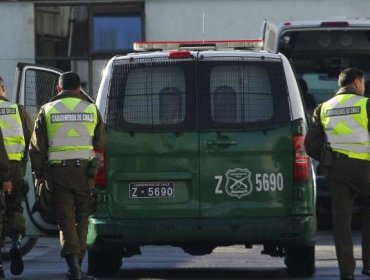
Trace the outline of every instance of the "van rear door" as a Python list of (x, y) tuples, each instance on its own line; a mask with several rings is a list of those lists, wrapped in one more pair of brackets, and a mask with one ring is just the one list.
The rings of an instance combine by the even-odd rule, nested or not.
[(278, 30), (276, 26), (272, 23), (264, 20), (261, 31), (262, 33), (263, 49), (270, 52), (275, 52), (277, 51), (277, 47), (278, 33), (277, 35)]
[(109, 215), (114, 219), (129, 218), (172, 218), (195, 217), (199, 216), (199, 173), (198, 150), (198, 133), (195, 126), (196, 115), (194, 111), (196, 107), (195, 82), (195, 67), (194, 58), (176, 59), (172, 60), (168, 58), (166, 54), (155, 54), (151, 57), (147, 56), (120, 59), (113, 62), (113, 70), (108, 93), (108, 99), (105, 112), (107, 140), (106, 150), (107, 182), (106, 189)]
[[(14, 90), (12, 98), (13, 102), (23, 105), (33, 122), (35, 120), (42, 105), (48, 102), (51, 98), (57, 94), (56, 88), (60, 74), (62, 73), (60, 70), (38, 65), (23, 63), (18, 63), (15, 76), (14, 85)], [(36, 196), (30, 162), (28, 159), (26, 168), (25, 179), (29, 187), (29, 191), (25, 200), (24, 214), (26, 219), (27, 229), (27, 235), (36, 236), (42, 236), (50, 234), (57, 234), (57, 228), (55, 219), (47, 215), (38, 212), (31, 214), (31, 210), (36, 200)]]
[(293, 145), (287, 89), (282, 64), (278, 59), (258, 58), (227, 57), (221, 58), (209, 57), (204, 53), (204, 59), (200, 60), (199, 73), (203, 74), (200, 92), (200, 146), (200, 183), (201, 217), (269, 217), (286, 215), (292, 210), (293, 162)]

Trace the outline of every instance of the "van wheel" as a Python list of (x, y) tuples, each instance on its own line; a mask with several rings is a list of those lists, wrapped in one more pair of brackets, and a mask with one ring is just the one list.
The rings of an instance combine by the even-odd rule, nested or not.
[(285, 263), (286, 264), (288, 273), (292, 276), (297, 277), (308, 277), (312, 276), (315, 272), (315, 246), (290, 246), (286, 248)]
[(122, 265), (122, 255), (116, 253), (98, 252), (100, 251), (88, 250), (88, 273), (96, 277), (113, 277)]

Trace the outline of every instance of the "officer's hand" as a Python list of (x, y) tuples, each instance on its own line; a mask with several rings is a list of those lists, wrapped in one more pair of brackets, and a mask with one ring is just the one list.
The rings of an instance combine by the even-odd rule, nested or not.
[(44, 180), (41, 178), (36, 178), (35, 181), (35, 187), (39, 186), (42, 182)]
[(11, 181), (5, 181), (4, 183), (3, 181), (2, 188), (3, 192), (9, 194), (12, 192), (12, 185)]

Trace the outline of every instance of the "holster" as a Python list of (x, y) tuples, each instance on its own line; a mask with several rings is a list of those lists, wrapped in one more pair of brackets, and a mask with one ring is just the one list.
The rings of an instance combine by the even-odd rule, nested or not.
[(48, 173), (44, 173), (43, 176), (44, 182), (45, 180), (45, 185), (46, 189), (50, 192), (53, 192), (52, 178), (49, 172)]
[(31, 213), (32, 214), (38, 211), (46, 214), (52, 217), (52, 219), (55, 219), (55, 212), (54, 205), (52, 197), (53, 187), (52, 182), (52, 178), (49, 172), (49, 168), (48, 167), (44, 173), (43, 171), (41, 182), (37, 185), (35, 186), (36, 190), (36, 199), (35, 203), (32, 208)]
[(0, 191), (0, 212), (1, 214), (4, 210), (5, 213), (6, 209), (6, 204), (5, 195), (3, 191), (1, 189)]
[(321, 164), (322, 162), (323, 167), (327, 168), (331, 168), (333, 165), (333, 155), (330, 149), (326, 148), (324, 148), (322, 158)]
[(97, 197), (97, 192), (95, 188), (95, 178), (99, 169), (100, 165), (100, 159), (98, 158), (94, 158), (89, 161), (89, 162), (87, 170), (88, 182), (89, 191), (90, 195), (90, 214), (91, 214), (96, 211)]

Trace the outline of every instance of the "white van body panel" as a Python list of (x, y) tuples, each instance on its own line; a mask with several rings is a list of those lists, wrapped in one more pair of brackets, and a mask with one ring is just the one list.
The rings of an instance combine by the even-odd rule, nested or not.
[(280, 56), (283, 62), (284, 69), (286, 74), (287, 80), (288, 92), (293, 93), (294, 92), (298, 94), (291, 94), (289, 95), (291, 102), (290, 102), (293, 119), (296, 119), (301, 118), (306, 119), (304, 109), (302, 106), (297, 106), (297, 104), (302, 104), (302, 97), (301, 97), (296, 78), (288, 60), (283, 54), (279, 53)]

